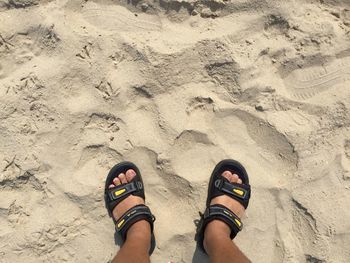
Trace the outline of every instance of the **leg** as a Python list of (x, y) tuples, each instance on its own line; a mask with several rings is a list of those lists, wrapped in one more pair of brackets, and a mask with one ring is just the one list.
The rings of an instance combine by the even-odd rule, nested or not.
[(118, 252), (114, 259), (113, 259), (112, 263), (150, 263), (149, 255), (151, 235), (151, 231), (149, 223), (145, 221), (139, 221), (132, 226), (128, 231), (126, 241)]
[[(151, 229), (150, 225), (147, 221), (143, 220), (137, 222), (131, 226), (128, 230), (125, 242), (118, 252), (114, 259), (113, 259), (112, 263), (150, 263), (149, 254), (151, 243)], [(130, 195), (116, 206), (113, 211), (113, 215), (115, 219), (119, 218), (130, 208), (140, 204), (144, 204), (144, 201), (141, 197)], [(108, 187), (111, 189), (117, 186), (130, 182), (136, 175), (135, 171), (130, 169), (126, 173), (122, 173), (113, 179), (113, 183)]]
[[(231, 239), (230, 236), (230, 227), (223, 222), (219, 220), (214, 220), (206, 226), (204, 234), (204, 240), (203, 245), (209, 256), (212, 263), (249, 263), (250, 261), (239, 249)], [(210, 205), (219, 204), (223, 205), (228, 208), (241, 218), (244, 213), (244, 207), (240, 203), (233, 199), (228, 196), (224, 195), (212, 199)], [(231, 173), (230, 171), (226, 171), (221, 175), (226, 178), (229, 182), (234, 183), (242, 184), (242, 181), (237, 174)]]
[(230, 237), (230, 230), (228, 226), (224, 223), (220, 221), (216, 220), (207, 225), (205, 231), (204, 242), (204, 246), (209, 256), (211, 263), (247, 263), (251, 262), (239, 249), (232, 241)]

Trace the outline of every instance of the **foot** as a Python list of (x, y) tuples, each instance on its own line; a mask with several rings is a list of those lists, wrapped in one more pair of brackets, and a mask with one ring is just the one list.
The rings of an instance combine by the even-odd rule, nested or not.
[[(136, 205), (145, 204), (144, 199), (138, 196), (130, 195), (122, 201), (114, 208), (113, 212), (113, 216), (116, 221), (128, 210)], [(144, 237), (149, 240), (151, 236), (151, 231), (149, 223), (145, 220), (141, 220), (132, 225), (129, 229), (127, 233), (127, 237), (128, 239), (132, 236), (136, 235)], [(126, 184), (132, 180), (136, 176), (136, 172), (134, 170), (130, 169), (126, 171), (126, 174), (122, 173), (113, 179), (113, 184), (109, 185), (109, 189), (112, 189), (117, 186), (124, 184)]]
[[(215, 242), (218, 237), (219, 239), (226, 238), (230, 238), (231, 231), (228, 225), (223, 222), (219, 220), (213, 220), (206, 226), (204, 236), (204, 247), (208, 252), (208, 248), (209, 242), (207, 241), (211, 241)], [(210, 205), (218, 204), (222, 205), (226, 207), (233, 212), (240, 218), (243, 216), (245, 210), (243, 206), (237, 201), (226, 195), (222, 195), (214, 198), (211, 200)], [(231, 173), (230, 171), (226, 171), (221, 175), (226, 178), (229, 182), (234, 183), (242, 184), (242, 181), (237, 174)]]

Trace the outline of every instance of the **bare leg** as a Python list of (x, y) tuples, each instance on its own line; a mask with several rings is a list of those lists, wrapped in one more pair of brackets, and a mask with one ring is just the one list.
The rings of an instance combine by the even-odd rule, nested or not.
[(211, 263), (247, 263), (251, 262), (239, 249), (232, 241), (230, 238), (230, 230), (228, 226), (224, 223), (220, 221), (216, 220), (210, 223), (209, 223), (205, 230), (204, 246), (209, 256)]
[[(209, 256), (212, 263), (246, 263), (251, 262), (239, 249), (234, 242), (230, 239), (230, 228), (223, 222), (218, 220), (214, 220), (207, 225), (205, 229), (204, 238), (204, 247)], [(240, 203), (233, 199), (228, 196), (220, 196), (212, 199), (211, 205), (216, 204), (220, 204), (225, 206), (235, 213), (237, 216), (241, 217), (244, 213), (244, 207)], [(232, 174), (230, 171), (226, 171), (221, 175), (231, 182), (238, 183), (242, 184), (242, 181), (237, 174)]]
[[(150, 263), (149, 253), (151, 242), (151, 229), (150, 225), (147, 221), (143, 220), (135, 223), (129, 229), (127, 233), (126, 241), (122, 246), (113, 260), (112, 263)], [(116, 206), (113, 211), (113, 215), (115, 219), (119, 218), (129, 209), (135, 206), (135, 205), (144, 204), (144, 201), (141, 197), (130, 195)], [(125, 184), (129, 182), (133, 179), (136, 174), (133, 170), (129, 169), (125, 174), (121, 174), (113, 180), (113, 184), (108, 187), (111, 189), (119, 185)]]
[(112, 263), (150, 263), (149, 255), (151, 235), (151, 231), (149, 223), (145, 221), (139, 221), (130, 228), (127, 233), (127, 237), (126, 241), (118, 252), (114, 259), (113, 259)]

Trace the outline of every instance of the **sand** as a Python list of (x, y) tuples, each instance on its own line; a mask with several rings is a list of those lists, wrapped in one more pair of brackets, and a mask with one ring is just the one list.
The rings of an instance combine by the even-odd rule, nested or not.
[(227, 1), (223, 0), (99, 1), (0, 0), (0, 262), (110, 262), (119, 248), (115, 243), (113, 223), (104, 206), (103, 193), (104, 181), (110, 168), (122, 160), (134, 161), (141, 170), (145, 181), (147, 202), (157, 218), (155, 229), (157, 245), (151, 262), (208, 262), (208, 258), (196, 249), (194, 239), (195, 223), (204, 207), (209, 176), (216, 163), (225, 158), (232, 158), (244, 163), (250, 176), (253, 194), (244, 221), (245, 227), (235, 241), (253, 262), (322, 262), (344, 263), (350, 260), (350, 4), (347, 0), (295, 0), (287, 1), (249, 0)]

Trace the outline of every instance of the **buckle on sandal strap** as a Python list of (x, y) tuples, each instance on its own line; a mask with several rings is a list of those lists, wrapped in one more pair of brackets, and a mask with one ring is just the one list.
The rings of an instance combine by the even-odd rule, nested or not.
[(215, 187), (219, 189), (220, 190), (221, 190), (223, 185), (224, 181), (221, 177), (220, 179), (216, 179), (214, 183)]

